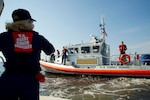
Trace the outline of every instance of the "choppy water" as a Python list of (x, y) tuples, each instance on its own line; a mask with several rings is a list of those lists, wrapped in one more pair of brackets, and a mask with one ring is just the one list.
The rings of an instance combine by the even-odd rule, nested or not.
[(61, 75), (46, 73), (45, 75), (47, 76), (46, 81), (46, 83), (42, 83), (41, 86), (41, 95), (52, 95), (57, 97), (66, 98), (74, 100), (150, 100), (150, 79), (140, 78), (134, 78), (116, 77), (106, 78), (98, 76), (75, 76)]
[[(46, 82), (40, 84), (40, 95), (51, 95), (56, 97), (72, 99), (73, 100), (150, 100), (150, 79), (142, 78), (135, 78), (117, 77), (113, 77), (109, 78), (97, 76), (86, 76), (80, 75), (82, 76), (70, 75), (72, 76), (66, 75), (61, 75), (55, 74), (45, 73), (46, 77)], [(2, 73), (4, 69), (0, 65), (0, 74)]]

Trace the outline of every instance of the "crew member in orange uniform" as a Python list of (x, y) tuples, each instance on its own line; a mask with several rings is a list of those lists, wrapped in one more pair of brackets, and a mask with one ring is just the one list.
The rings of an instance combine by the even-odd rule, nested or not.
[(122, 41), (120, 45), (119, 46), (120, 55), (123, 54), (125, 54), (126, 49), (127, 51), (127, 46), (125, 45), (123, 41)]
[[(122, 41), (120, 45), (119, 46), (120, 55), (119, 60), (122, 58), (120, 58), (122, 54), (125, 54), (126, 49), (127, 51), (127, 46), (125, 45), (123, 41)], [(123, 65), (123, 63), (120, 64)]]

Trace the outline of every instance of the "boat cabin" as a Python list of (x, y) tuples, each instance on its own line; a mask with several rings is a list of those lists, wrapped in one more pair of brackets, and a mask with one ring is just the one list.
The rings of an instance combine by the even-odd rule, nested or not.
[(90, 67), (97, 65), (108, 65), (110, 61), (110, 52), (109, 45), (104, 42), (100, 41), (102, 42), (95, 43), (91, 42), (92, 43), (85, 43), (73, 45), (68, 46), (64, 47), (68, 50), (68, 56), (67, 60), (71, 63), (70, 64), (76, 67), (82, 66), (82, 67), (86, 66), (85, 67), (89, 66)]

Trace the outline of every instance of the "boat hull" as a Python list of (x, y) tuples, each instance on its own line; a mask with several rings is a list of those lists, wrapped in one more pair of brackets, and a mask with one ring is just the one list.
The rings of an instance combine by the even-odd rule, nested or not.
[[(103, 68), (107, 66), (105, 66), (100, 68), (92, 68), (94, 69), (86, 68), (76, 68), (72, 66), (68, 66), (64, 65), (51, 63), (42, 61), (40, 61), (40, 64), (46, 72), (56, 73), (71, 74), (80, 74), (84, 75), (82, 74), (89, 75), (97, 75), (112, 76), (124, 76), (139, 77), (150, 77), (150, 69), (129, 69), (130, 66), (127, 67), (127, 66), (120, 67), (120, 66), (116, 68), (117, 67), (113, 68), (113, 66), (109, 66), (108, 64), (109, 68)], [(150, 67), (149, 65), (148, 67)]]

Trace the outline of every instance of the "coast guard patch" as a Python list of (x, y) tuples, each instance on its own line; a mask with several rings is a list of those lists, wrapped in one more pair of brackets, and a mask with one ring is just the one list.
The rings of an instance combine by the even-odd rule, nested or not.
[(33, 51), (32, 45), (32, 41), (33, 33), (31, 32), (12, 32), (14, 41), (14, 51), (16, 52), (20, 52), (29, 53)]

